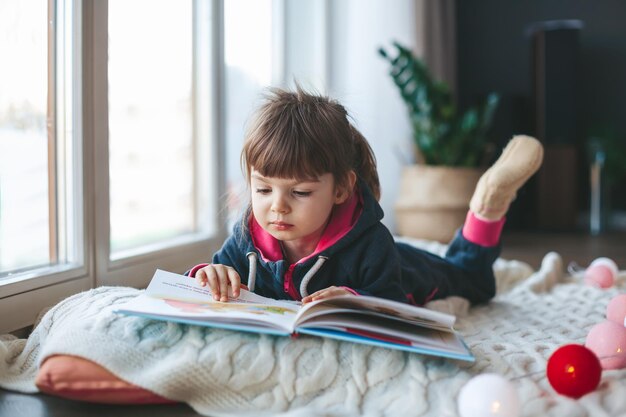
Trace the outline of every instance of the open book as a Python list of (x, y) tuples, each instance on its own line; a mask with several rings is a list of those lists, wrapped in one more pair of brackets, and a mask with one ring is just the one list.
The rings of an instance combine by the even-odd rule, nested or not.
[(260, 296), (242, 289), (238, 298), (229, 297), (229, 302), (214, 301), (208, 288), (198, 286), (194, 279), (158, 269), (146, 290), (138, 297), (120, 306), (117, 313), (190, 324), (278, 335), (307, 334), (462, 360), (473, 361), (474, 357), (453, 328), (455, 317), (447, 314), (375, 297), (346, 295), (313, 302), (302, 306), (299, 302), (276, 300)]

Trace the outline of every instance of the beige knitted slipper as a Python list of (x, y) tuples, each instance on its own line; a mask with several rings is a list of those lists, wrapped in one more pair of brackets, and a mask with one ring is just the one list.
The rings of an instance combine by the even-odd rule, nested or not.
[(543, 159), (543, 147), (539, 141), (533, 137), (522, 135), (517, 135), (512, 138), (506, 146), (498, 159), (480, 178), (470, 203), (470, 210), (480, 218), (491, 220), (499, 220), (505, 215), (518, 190), (539, 168)]

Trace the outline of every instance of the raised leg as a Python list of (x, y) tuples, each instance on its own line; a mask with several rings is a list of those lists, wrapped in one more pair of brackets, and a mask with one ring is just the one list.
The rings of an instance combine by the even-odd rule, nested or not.
[(496, 162), (483, 174), (478, 183), (470, 203), (470, 210), (479, 218), (494, 221), (499, 220), (504, 217), (511, 203), (515, 198), (518, 190), (539, 168), (543, 159), (543, 147), (538, 140), (530, 136), (518, 135), (511, 139)]

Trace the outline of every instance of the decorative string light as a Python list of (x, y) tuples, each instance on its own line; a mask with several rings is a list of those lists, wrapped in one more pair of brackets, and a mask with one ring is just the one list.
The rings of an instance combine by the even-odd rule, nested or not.
[[(578, 344), (567, 344), (556, 349), (548, 359), (545, 373), (553, 389), (559, 394), (577, 399), (595, 390), (598, 386), (601, 379), (603, 369), (619, 369), (626, 368), (626, 294), (619, 294), (608, 303), (606, 314), (607, 320), (597, 324), (590, 329), (584, 345)], [(517, 393), (510, 381), (498, 374), (486, 373), (471, 378), (460, 390), (457, 402), (458, 410), (461, 417), (518, 417), (520, 413), (520, 401)], [(618, 269), (614, 262), (607, 258), (598, 258), (592, 262), (584, 273), (584, 283), (606, 289), (612, 286), (618, 273)], [(567, 268), (572, 275), (582, 272), (573, 263)], [(518, 376), (512, 380), (528, 377), (539, 372)]]
[(582, 275), (585, 284), (603, 288), (608, 288), (612, 286), (618, 274), (619, 270), (615, 262), (609, 258), (603, 257), (595, 259), (586, 269), (580, 267), (576, 262), (571, 262), (568, 266), (568, 272), (573, 276), (577, 276)]
[(607, 319), (616, 323), (626, 325), (626, 294), (621, 294), (616, 296), (608, 303), (607, 308), (606, 315)]
[(582, 345), (576, 344), (570, 344), (558, 348), (551, 356), (548, 361), (546, 373), (548, 380), (557, 393), (576, 399), (595, 390), (600, 382), (602, 371), (600, 361), (594, 352)]
[(590, 330), (586, 339), (585, 346), (591, 350), (599, 357), (602, 368), (606, 370), (613, 369), (621, 369), (626, 367), (626, 326), (607, 320), (593, 326)]
[(459, 413), (461, 417), (484, 417), (488, 416), (517, 417), (520, 409), (519, 400), (517, 393), (513, 385), (506, 378), (494, 373), (485, 373), (472, 378), (467, 384), (462, 387), (458, 399)]

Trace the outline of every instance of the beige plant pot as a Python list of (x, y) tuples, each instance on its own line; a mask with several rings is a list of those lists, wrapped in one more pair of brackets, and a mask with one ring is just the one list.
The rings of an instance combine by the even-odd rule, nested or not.
[(477, 168), (461, 168), (440, 166), (412, 165), (404, 168), (402, 172), (398, 198), (395, 206), (397, 231), (402, 236), (431, 240), (447, 243), (452, 239), (456, 230), (463, 225), (469, 207), (469, 203), (477, 183), (484, 170)]

